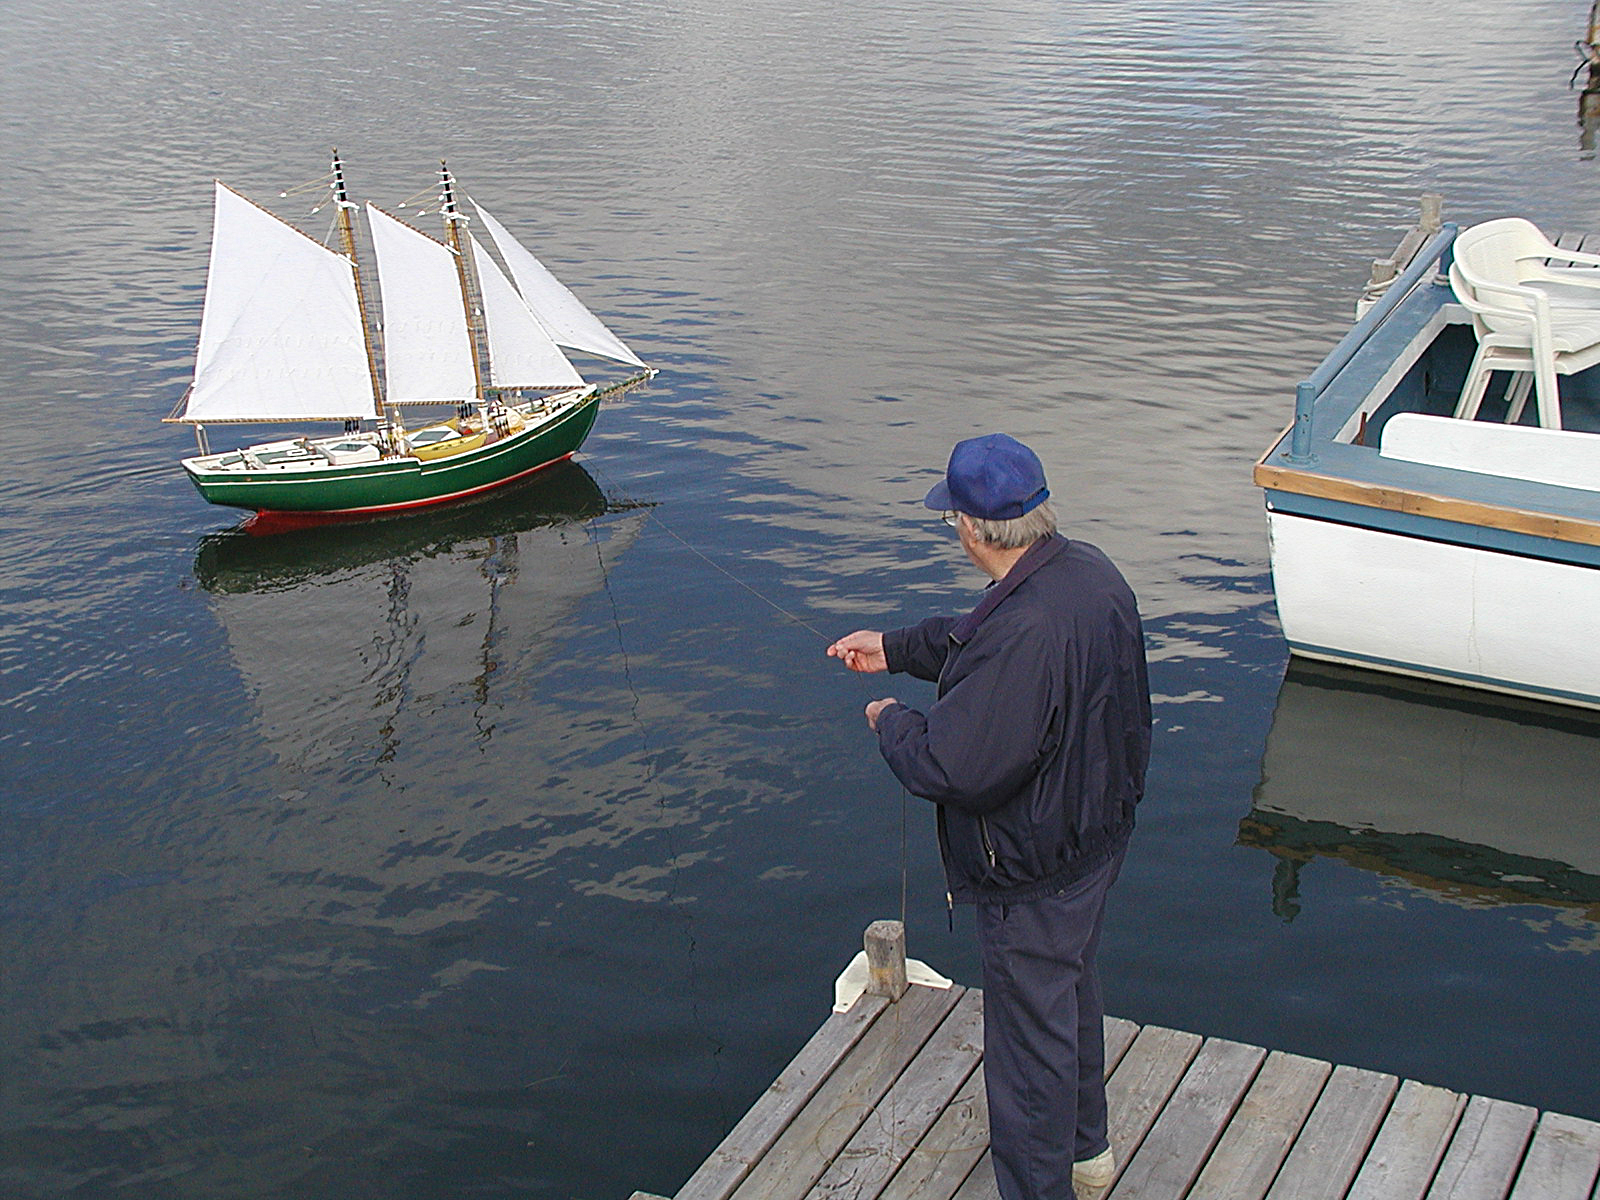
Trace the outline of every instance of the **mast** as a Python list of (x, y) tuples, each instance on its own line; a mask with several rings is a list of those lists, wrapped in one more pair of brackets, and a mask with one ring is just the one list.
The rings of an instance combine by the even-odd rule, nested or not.
[(441, 160), (440, 171), (442, 190), (442, 213), (449, 244), (454, 253), (466, 320), (477, 394), (480, 401), (485, 398), (485, 373), (482, 354), (480, 350), (480, 339), (484, 333), (480, 314), (473, 298), (474, 292), (468, 259), (459, 228), (467, 219), (459, 210), (456, 202), (453, 178), (444, 160)]
[(351, 263), (374, 402), (374, 416), (380, 421), (383, 417), (383, 402), (376, 359), (375, 346), (357, 256), (351, 211), (356, 207), (348, 198), (341, 161), (336, 147), (332, 153), (333, 190), (337, 212), (337, 218), (345, 254)]

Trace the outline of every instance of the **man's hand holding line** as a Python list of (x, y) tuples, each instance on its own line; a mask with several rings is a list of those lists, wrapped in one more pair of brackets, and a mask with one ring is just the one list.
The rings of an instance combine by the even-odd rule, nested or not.
[(882, 632), (862, 630), (844, 636), (829, 646), (826, 652), (828, 656), (840, 659), (847, 668), (860, 673), (880, 673), (888, 670)]

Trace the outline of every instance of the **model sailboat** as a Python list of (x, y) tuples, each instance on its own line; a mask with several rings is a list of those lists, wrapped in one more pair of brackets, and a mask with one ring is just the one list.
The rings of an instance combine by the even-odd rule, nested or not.
[[(344, 253), (331, 251), (218, 181), (213, 242), (193, 383), (169, 420), (195, 425), (200, 454), (181, 463), (206, 501), (265, 513), (376, 514), (455, 500), (519, 479), (577, 451), (593, 425), (602, 391), (581, 376), (563, 350), (593, 355), (638, 371), (605, 392), (631, 387), (655, 374), (480, 205), (477, 214), (510, 274), (466, 230), (452, 175), (442, 163), (440, 205), (447, 241), (438, 241), (371, 205), (366, 205), (383, 315), (381, 335), (370, 320), (356, 253), (353, 213), (336, 153), (330, 178)], [(213, 454), (207, 442), (207, 424), (342, 421), (343, 431), (333, 436), (287, 438)], [(409, 429), (401, 413), (409, 406), (448, 406), (455, 414)]]

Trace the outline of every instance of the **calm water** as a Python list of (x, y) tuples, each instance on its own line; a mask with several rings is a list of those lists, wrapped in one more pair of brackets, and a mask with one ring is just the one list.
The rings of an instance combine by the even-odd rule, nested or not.
[[(1569, 3), (1104, 3), (654, 4), (12, 0), (3, 57), (6, 420), (0, 434), (0, 1192), (25, 1197), (624, 1197), (635, 1187), (671, 1193), (824, 1015), (831, 985), (870, 920), (900, 911), (902, 802), (859, 720), (873, 686), (822, 658), (823, 636), (968, 607), (980, 581), (917, 501), (957, 438), (1004, 428), (1039, 448), (1070, 526), (1123, 563), (1147, 614), (1160, 725), (1151, 789), (1109, 926), (1106, 973), (1113, 1011), (1600, 1118), (1592, 1033), (1600, 962), (1599, 727), (1588, 717), (1284, 668), (1250, 463), (1287, 420), (1292, 388), (1344, 328), (1368, 259), (1389, 251), (1427, 189), (1463, 221), (1520, 211), (1553, 229), (1600, 229), (1600, 197), (1565, 84), (1584, 13)], [(184, 387), (199, 319), (213, 175), (300, 218), (278, 190), (318, 174), (336, 143), (359, 195), (388, 205), (426, 186), (439, 156), (655, 364), (661, 380), (605, 410), (580, 462), (478, 506), (371, 526), (252, 540), (198, 500), (176, 466), (188, 432), (159, 423)], [(910, 805), (907, 867), (911, 951), (963, 981), (978, 977), (965, 913), (948, 933), (928, 811)], [(693, 545), (805, 625), (706, 564)]]

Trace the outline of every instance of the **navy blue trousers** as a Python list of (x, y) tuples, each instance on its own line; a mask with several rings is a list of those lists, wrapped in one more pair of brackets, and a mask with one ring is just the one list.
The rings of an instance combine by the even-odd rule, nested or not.
[(989, 1113), (991, 1155), (1002, 1200), (1073, 1200), (1072, 1165), (1101, 1153), (1108, 1146), (1104, 1070), (1103, 1003), (1096, 966), (1107, 892), (1121, 870), (1121, 852), (1108, 863), (1054, 895), (1022, 903), (983, 902), (977, 905), (977, 927), (984, 985), (984, 1064)]

